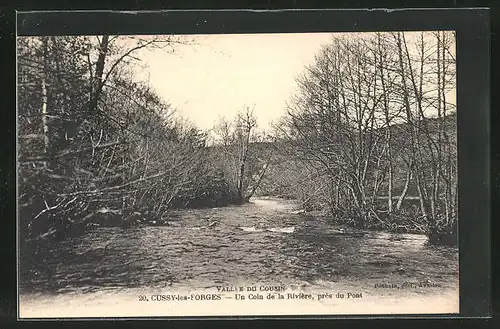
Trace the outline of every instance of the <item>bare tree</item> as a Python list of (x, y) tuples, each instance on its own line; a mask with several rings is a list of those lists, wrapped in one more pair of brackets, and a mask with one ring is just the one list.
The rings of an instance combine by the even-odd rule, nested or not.
[(89, 37), (47, 37), (19, 39), (19, 114), (21, 150), (20, 155), (21, 199), (21, 214), (31, 235), (35, 237), (47, 231), (64, 232), (67, 228), (85, 225), (98, 219), (97, 213), (119, 214), (119, 222), (128, 218), (130, 214), (150, 212), (152, 218), (160, 218), (179, 198), (190, 199), (196, 175), (203, 163), (204, 136), (184, 123), (175, 121), (170, 105), (161, 99), (147, 86), (132, 80), (129, 60), (134, 61), (133, 54), (142, 49), (169, 47), (177, 41), (169, 37), (131, 38), (123, 44), (119, 44), (120, 37), (104, 36), (96, 44)]
[(270, 151), (263, 148), (259, 149), (258, 144), (263, 142), (263, 133), (257, 131), (257, 119), (252, 108), (245, 106), (236, 116), (232, 122), (221, 117), (213, 130), (217, 137), (217, 148), (222, 155), (223, 163), (222, 165), (225, 169), (225, 174), (234, 190), (236, 202), (241, 203), (248, 202), (249, 200), (257, 190), (263, 178), (267, 171), (272, 158)]
[[(419, 230), (430, 230), (440, 222), (440, 216), (444, 216), (444, 221), (449, 227), (453, 204), (445, 200), (455, 200), (453, 165), (457, 147), (451, 142), (453, 115), (453, 104), (445, 100), (454, 86), (452, 35), (448, 32), (430, 33), (412, 33), (409, 38), (404, 32), (366, 34), (354, 37), (334, 37), (330, 45), (325, 45), (314, 61), (297, 80), (299, 91), (289, 102), (288, 113), (280, 130), (280, 137), (294, 147), (296, 160), (306, 162), (328, 181), (331, 187), (322, 191), (330, 194), (330, 203), (338, 216), (353, 218), (358, 226), (377, 226), (394, 229), (412, 226)], [(413, 212), (411, 204), (415, 197), (420, 205), (418, 213)], [(378, 199), (388, 200), (384, 207)], [(381, 195), (383, 185), (387, 194)], [(418, 196), (411, 195), (415, 189)]]

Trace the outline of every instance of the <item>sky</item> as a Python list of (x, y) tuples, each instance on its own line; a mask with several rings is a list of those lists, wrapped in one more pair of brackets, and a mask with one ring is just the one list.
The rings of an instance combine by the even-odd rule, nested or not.
[[(191, 41), (186, 45), (176, 45), (174, 53), (159, 49), (142, 51), (136, 56), (141, 59), (136, 78), (147, 81), (160, 97), (171, 104), (178, 115), (192, 122), (199, 128), (209, 131), (221, 117), (232, 118), (240, 110), (246, 106), (253, 107), (260, 129), (269, 130), (272, 124), (286, 113), (286, 103), (297, 89), (295, 78), (304, 71), (306, 66), (314, 63), (315, 55), (319, 53), (322, 46), (331, 42), (333, 34), (329, 33), (289, 34), (232, 34), (177, 36), (181, 39)], [(455, 89), (447, 96), (449, 101), (455, 103)], [(419, 33), (407, 33), (407, 40), (417, 37)]]
[(209, 35), (189, 36), (196, 44), (177, 46), (173, 55), (161, 50), (148, 51), (140, 54), (142, 71), (139, 75), (149, 83), (163, 99), (167, 100), (176, 110), (177, 114), (195, 123), (200, 128), (209, 130), (220, 117), (232, 118), (244, 106), (254, 107), (260, 129), (269, 129), (270, 124), (284, 114), (286, 101), (290, 98), (296, 88), (295, 77), (304, 71), (305, 66), (311, 64), (323, 44), (327, 44), (331, 39), (332, 33), (311, 33), (307, 34), (262, 34), (230, 35)]

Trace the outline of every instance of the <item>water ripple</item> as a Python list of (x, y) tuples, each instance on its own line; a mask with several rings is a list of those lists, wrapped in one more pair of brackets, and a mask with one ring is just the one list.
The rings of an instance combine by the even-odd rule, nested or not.
[[(224, 208), (178, 211), (172, 213), (172, 220), (176, 222), (176, 226), (165, 226), (122, 228), (96, 228), (77, 238), (41, 247), (36, 250), (21, 250), (21, 289), (25, 291), (60, 292), (64, 291), (85, 292), (116, 287), (158, 287), (187, 285), (201, 288), (244, 281), (261, 282), (290, 282), (320, 280), (333, 282), (345, 278), (382, 277), (395, 273), (424, 279), (429, 278), (447, 280), (449, 276), (458, 276), (458, 253), (455, 249), (427, 247), (424, 236), (347, 230), (336, 228), (325, 218), (316, 218), (293, 212), (297, 205), (292, 201), (269, 199), (258, 199), (249, 204)], [(208, 221), (218, 224), (207, 228)]]

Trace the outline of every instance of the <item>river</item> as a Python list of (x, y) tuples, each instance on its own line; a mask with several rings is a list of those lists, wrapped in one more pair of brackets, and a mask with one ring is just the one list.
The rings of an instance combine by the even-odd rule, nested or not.
[[(173, 211), (168, 226), (147, 226), (127, 228), (111, 228), (97, 227), (78, 237), (44, 246), (37, 250), (21, 251), (20, 285), (21, 309), (26, 316), (94, 316), (98, 306), (91, 308), (92, 301), (100, 300), (99, 309), (102, 313), (104, 300), (116, 306), (119, 296), (128, 296), (130, 302), (141, 293), (173, 291), (217, 291), (217, 286), (254, 285), (282, 285), (296, 289), (350, 289), (388, 298), (397, 304), (399, 296), (421, 299), (434, 296), (454, 310), (458, 305), (458, 252), (457, 248), (428, 246), (424, 235), (394, 234), (335, 227), (326, 217), (297, 213), (297, 205), (294, 201), (270, 198), (256, 198), (246, 205), (207, 209)], [(403, 285), (408, 282), (429, 284), (422, 288), (402, 291), (398, 289), (374, 289), (378, 285)], [(68, 305), (76, 300), (82, 313), (72, 313)], [(443, 300), (443, 295), (453, 301), (453, 307)], [(87, 312), (83, 312), (82, 304), (88, 306)]]

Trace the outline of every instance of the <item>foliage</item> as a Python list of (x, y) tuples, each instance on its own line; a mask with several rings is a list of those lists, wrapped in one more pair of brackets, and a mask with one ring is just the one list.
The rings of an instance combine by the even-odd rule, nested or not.
[(359, 227), (375, 227), (394, 230), (414, 230), (428, 233), (431, 238), (437, 235), (456, 235), (457, 205), (455, 106), (450, 93), (455, 89), (454, 70), (455, 60), (452, 46), (453, 32), (427, 32), (408, 34), (400, 32), (366, 34), (356, 38), (335, 37), (330, 44), (325, 46), (315, 60), (297, 80), (299, 90), (289, 103), (288, 114), (277, 128), (284, 143), (289, 146), (289, 155), (294, 155), (296, 161), (307, 163), (325, 183), (313, 198), (326, 199), (332, 214), (339, 220), (346, 220)]
[(138, 38), (103, 36), (97, 40), (86, 37), (27, 37), (18, 39), (19, 69), (18, 94), (20, 205), (20, 220), (22, 236), (26, 239), (36, 239), (52, 236), (63, 237), (80, 231), (90, 225), (135, 225), (147, 222), (154, 223), (162, 221), (169, 210), (176, 207), (212, 206), (227, 203), (227, 187), (220, 174), (208, 160), (204, 133), (176, 116), (170, 105), (164, 101), (148, 86), (132, 78), (134, 52), (152, 47), (169, 50), (177, 41), (170, 37)]
[(301, 200), (306, 210), (328, 210), (336, 221), (364, 228), (426, 232), (433, 243), (455, 241), (457, 222), (457, 175), (456, 118), (453, 94), (455, 87), (454, 32), (428, 32), (416, 33), (388, 32), (365, 34), (354, 38), (336, 37), (318, 53), (315, 60), (297, 79), (298, 92), (288, 101), (287, 112), (271, 137), (259, 130), (253, 109), (245, 107), (232, 119), (222, 118), (212, 131), (215, 140), (208, 145), (209, 136), (184, 120), (145, 83), (135, 80), (136, 52), (155, 48), (170, 53), (181, 40), (168, 36), (138, 37), (107, 36), (97, 37), (24, 37), (18, 39), (19, 206), (21, 230), (24, 239), (37, 239), (49, 236), (66, 236), (92, 225), (115, 225), (166, 224), (170, 208), (213, 207), (248, 202), (253, 195), (274, 195)]

